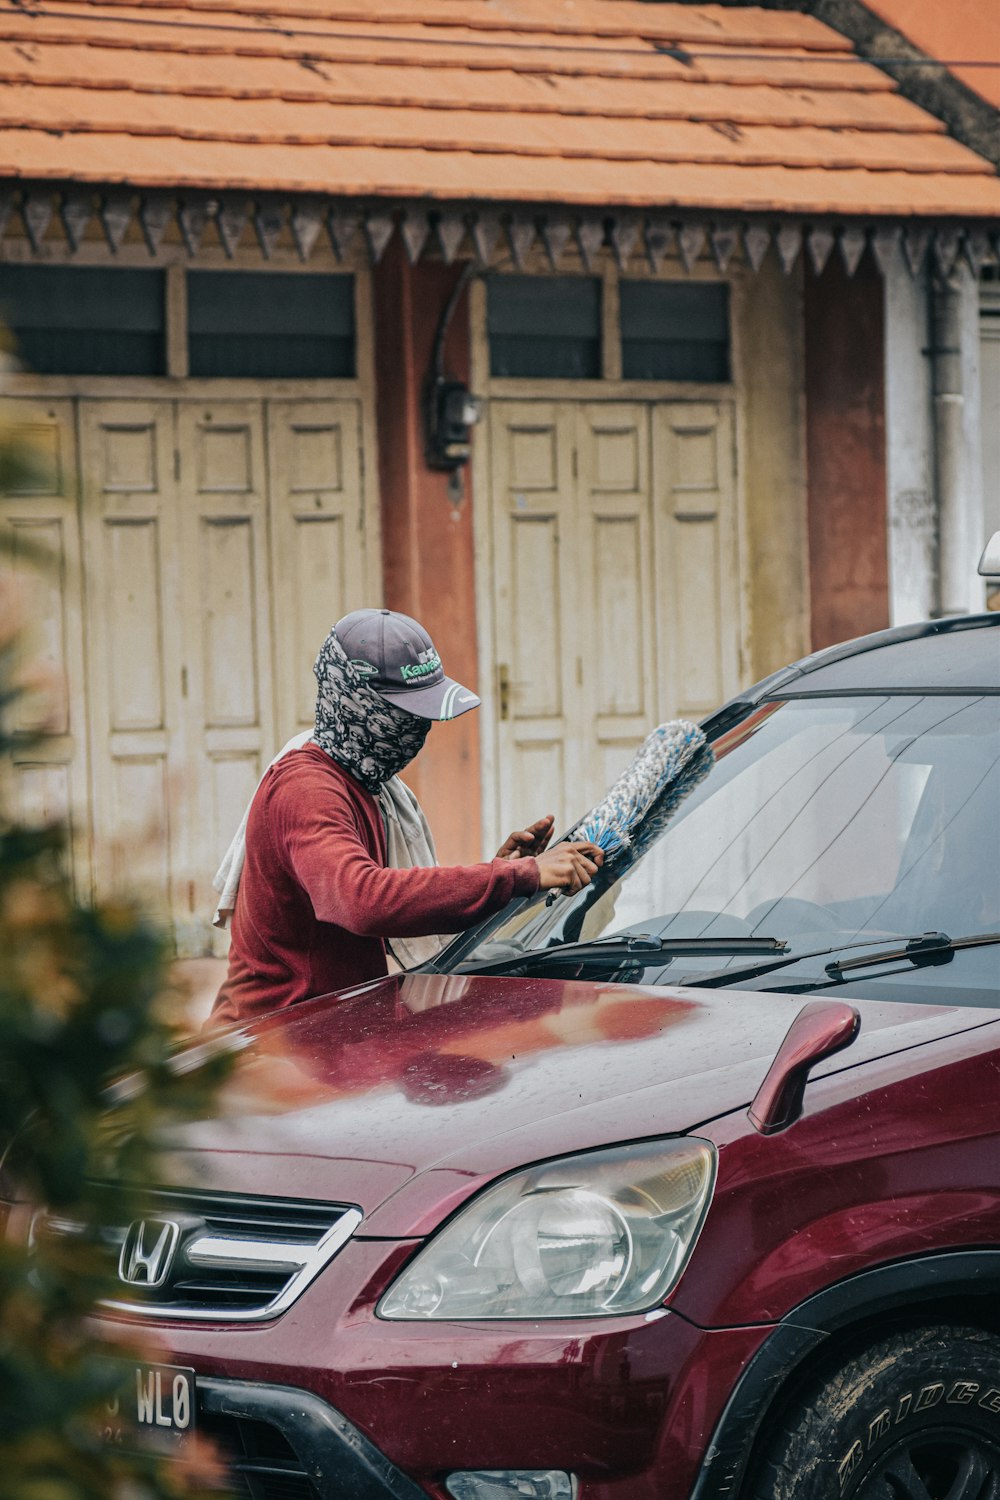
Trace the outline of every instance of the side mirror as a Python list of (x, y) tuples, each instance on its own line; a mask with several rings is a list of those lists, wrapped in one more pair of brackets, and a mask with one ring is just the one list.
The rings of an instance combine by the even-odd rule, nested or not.
[(978, 566), (978, 573), (985, 578), (1000, 580), (1000, 531), (996, 531), (991, 537), (983, 551)]

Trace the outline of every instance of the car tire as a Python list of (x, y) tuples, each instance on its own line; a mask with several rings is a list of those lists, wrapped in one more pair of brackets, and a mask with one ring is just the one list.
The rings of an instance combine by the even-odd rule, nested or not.
[(786, 1415), (780, 1435), (774, 1439), (745, 1494), (756, 1500), (1000, 1500), (1000, 1339), (980, 1330), (956, 1327), (932, 1327), (897, 1333), (874, 1344), (820, 1383)]

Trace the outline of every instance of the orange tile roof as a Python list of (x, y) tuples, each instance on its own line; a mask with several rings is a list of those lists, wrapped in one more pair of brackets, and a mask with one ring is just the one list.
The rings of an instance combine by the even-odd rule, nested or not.
[(857, 57), (846, 39), (808, 15), (759, 9), (622, 0), (377, 0), (142, 0), (33, 0), (31, 7), (0, 0), (0, 177), (381, 198), (847, 214), (1000, 217), (1000, 180), (987, 162), (949, 136), (940, 122), (901, 97), (885, 74)]
[[(1000, 110), (1000, 4), (995, 0), (934, 0), (865, 0), (867, 7), (929, 56), (945, 64), (951, 72), (971, 89)], [(1000, 134), (999, 117), (996, 130)]]

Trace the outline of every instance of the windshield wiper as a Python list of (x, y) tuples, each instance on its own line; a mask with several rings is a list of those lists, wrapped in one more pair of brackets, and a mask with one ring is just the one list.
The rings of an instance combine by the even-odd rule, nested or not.
[[(915, 964), (948, 962), (954, 951), (960, 948), (992, 945), (1000, 942), (1000, 934), (978, 934), (953, 940), (944, 934), (921, 934), (912, 939), (902, 938), (903, 946), (885, 950), (884, 939), (871, 939), (802, 952), (794, 952), (778, 958), (734, 968), (729, 967), (706, 974), (694, 974), (678, 979), (676, 983), (691, 987), (724, 987), (764, 975), (806, 960), (863, 948), (882, 949), (877, 953), (861, 955), (857, 958), (824, 966), (827, 972), (837, 979), (844, 971), (908, 959)], [(933, 946), (923, 949), (919, 946), (928, 939), (934, 939)]]
[(846, 972), (871, 966), (879, 966), (907, 960), (915, 966), (935, 965), (950, 962), (956, 950), (1000, 944), (1000, 933), (975, 934), (953, 939), (941, 932), (929, 932), (905, 941), (903, 946), (863, 955), (847, 960), (836, 960), (825, 965), (825, 970), (831, 977), (838, 978)]
[(459, 963), (452, 972), (464, 974), (517, 973), (576, 962), (588, 966), (618, 962), (637, 963), (646, 968), (675, 956), (719, 956), (748, 954), (773, 955), (787, 952), (785, 940), (767, 937), (659, 938), (645, 933), (604, 937), (585, 942), (558, 943), (552, 946), (482, 962)]

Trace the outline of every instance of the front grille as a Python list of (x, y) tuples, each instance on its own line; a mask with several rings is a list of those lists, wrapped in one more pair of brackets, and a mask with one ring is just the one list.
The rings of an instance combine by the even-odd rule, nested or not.
[[(105, 1307), (162, 1319), (249, 1321), (276, 1316), (287, 1309), (351, 1236), (363, 1218), (360, 1209), (349, 1205), (305, 1203), (295, 1200), (160, 1190), (143, 1195), (140, 1218), (130, 1224), (104, 1227), (101, 1240), (115, 1292), (102, 1302)], [(50, 1233), (73, 1233), (74, 1226), (53, 1217), (42, 1228)]]
[(304, 1471), (296, 1453), (279, 1430), (266, 1422), (227, 1415), (205, 1414), (200, 1418), (200, 1430), (213, 1444), (225, 1468), (228, 1482), (223, 1493), (238, 1500), (319, 1500), (318, 1492)]

